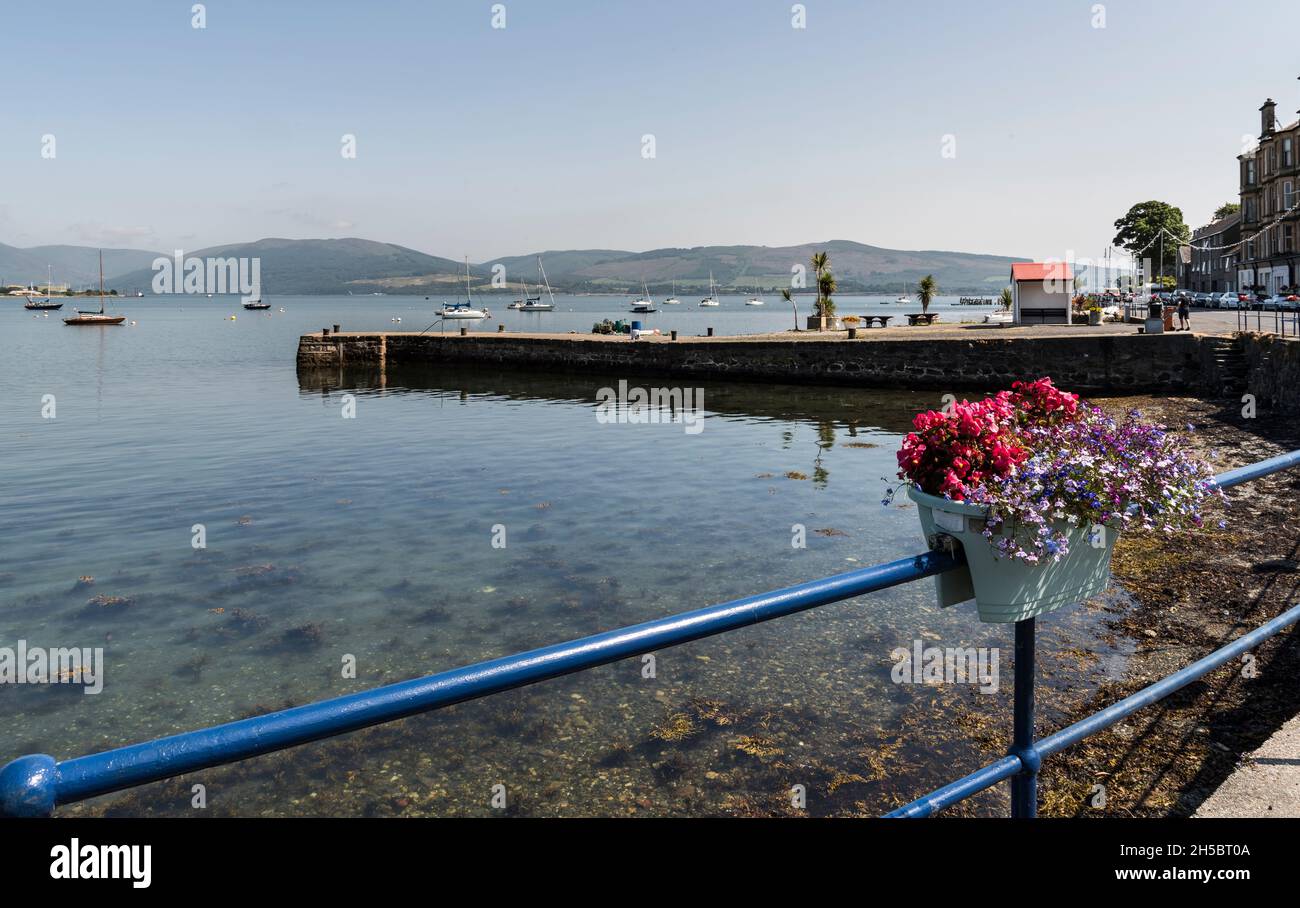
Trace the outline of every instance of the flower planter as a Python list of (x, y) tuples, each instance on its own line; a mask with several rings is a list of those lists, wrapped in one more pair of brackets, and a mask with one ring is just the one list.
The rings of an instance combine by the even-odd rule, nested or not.
[(917, 505), (922, 527), (931, 548), (940, 547), (939, 535), (948, 535), (963, 545), (967, 566), (935, 577), (940, 606), (946, 607), (975, 598), (981, 621), (992, 623), (1010, 623), (1030, 618), (1088, 598), (1104, 590), (1109, 580), (1111, 555), (1117, 532), (1107, 527), (1091, 539), (1089, 527), (1070, 527), (1062, 521), (1053, 527), (1067, 534), (1069, 554), (1054, 562), (1048, 559), (1034, 565), (1017, 558), (1001, 557), (982, 534), (986, 512), (985, 508), (924, 493), (909, 485), (908, 494)]
[(1094, 311), (1090, 310), (1088, 313), (1088, 324), (1091, 326), (1098, 326), (1102, 324), (1102, 317), (1103, 313), (1100, 311)]

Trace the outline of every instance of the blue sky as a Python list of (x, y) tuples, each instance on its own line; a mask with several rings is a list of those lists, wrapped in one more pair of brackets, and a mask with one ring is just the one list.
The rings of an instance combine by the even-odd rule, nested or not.
[[(762, 0), (505, 0), (506, 28), (493, 29), (491, 1), (211, 0), (204, 30), (191, 28), (191, 0), (46, 1), (0, 6), (8, 65), (0, 90), (0, 243), (66, 243), (188, 250), (269, 236), (362, 236), (474, 261), (544, 249), (587, 247), (639, 249), (729, 243), (779, 245), (836, 238), (887, 246), (1053, 257), (1099, 254), (1114, 234), (1110, 224), (1134, 202), (1156, 197), (1180, 205), (1194, 227), (1236, 192), (1235, 157), (1269, 95), (1289, 122), (1300, 105), (1300, 63), (1286, 51), (1300, 34), (1300, 3), (1119, 0), (1105, 4), (1105, 28), (1093, 28), (1096, 3), (1061, 0), (914, 3), (806, 0), (806, 29), (791, 28), (791, 2)], [(340, 155), (342, 135), (356, 135), (356, 159)], [(41, 158), (42, 135), (55, 136), (55, 159)], [(642, 136), (655, 136), (655, 158), (642, 157)], [(955, 136), (956, 157), (942, 156), (944, 136)]]

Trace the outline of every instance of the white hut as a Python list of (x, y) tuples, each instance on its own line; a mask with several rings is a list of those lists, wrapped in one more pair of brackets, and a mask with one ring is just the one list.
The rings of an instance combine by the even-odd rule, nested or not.
[(1063, 262), (1013, 264), (1011, 274), (1013, 306), (1013, 323), (1017, 325), (1050, 324), (1070, 324), (1070, 313), (1074, 276), (1068, 264)]

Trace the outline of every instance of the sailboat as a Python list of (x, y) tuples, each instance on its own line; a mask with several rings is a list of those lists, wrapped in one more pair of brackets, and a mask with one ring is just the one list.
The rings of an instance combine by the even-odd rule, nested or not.
[(257, 299), (251, 300), (243, 304), (243, 308), (247, 310), (268, 310), (271, 308), (271, 304), (264, 302), (260, 297)]
[(44, 300), (33, 299), (32, 297), (27, 297), (23, 308), (30, 310), (46, 310), (55, 311), (61, 309), (63, 302), (54, 302), (51, 297), (52, 289), (52, 280), (50, 276), (50, 267), (47, 265), (47, 292)]
[(540, 295), (536, 297), (528, 297), (525, 291), (525, 302), (518, 308), (522, 311), (538, 312), (554, 310), (555, 305), (553, 292), (546, 277), (540, 256), (537, 259), (540, 279), (549, 296), (550, 302), (543, 302)]
[(899, 304), (908, 304), (912, 301), (910, 293), (907, 290), (908, 284), (905, 283), (905, 288), (903, 293), (894, 301)]
[(755, 295), (750, 297), (746, 302), (745, 305), (750, 306), (765, 306), (765, 301), (761, 298), (761, 293), (756, 287)]
[(643, 293), (642, 297), (632, 302), (630, 311), (638, 313), (651, 313), (657, 311), (653, 300), (649, 295), (647, 287), (643, 280)]
[(97, 313), (87, 313), (77, 309), (78, 315), (64, 319), (64, 323), (68, 325), (118, 325), (125, 321), (126, 316), (112, 316), (105, 313), (103, 281), (102, 249), (99, 254), (100, 308)]
[(698, 305), (700, 307), (716, 307), (721, 306), (715, 294), (713, 273), (710, 272), (710, 291), (709, 296), (701, 300)]
[(676, 297), (675, 284), (675, 279), (673, 282), (672, 295), (664, 301), (664, 305), (680, 305), (681, 301)]
[(470, 284), (470, 273), (467, 256), (465, 260), (466, 276), (467, 302), (463, 303), (449, 304), (445, 303), (439, 314), (444, 319), (484, 319), (490, 317), (490, 312), (485, 306), (481, 309), (473, 308), (472, 294)]

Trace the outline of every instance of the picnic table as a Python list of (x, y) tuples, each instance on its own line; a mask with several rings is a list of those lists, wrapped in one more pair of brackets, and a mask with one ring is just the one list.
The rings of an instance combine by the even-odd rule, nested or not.
[(893, 316), (887, 315), (864, 315), (860, 317), (865, 321), (867, 328), (874, 327), (875, 322), (879, 320), (881, 328), (886, 328)]
[(939, 319), (939, 313), (910, 313), (906, 315), (910, 326), (923, 325), (929, 326)]

